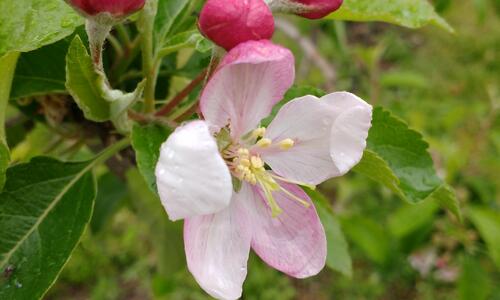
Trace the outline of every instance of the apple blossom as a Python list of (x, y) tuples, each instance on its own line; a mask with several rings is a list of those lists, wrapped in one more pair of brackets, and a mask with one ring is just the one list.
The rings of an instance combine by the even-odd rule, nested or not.
[(243, 42), (251, 40), (270, 39), (274, 31), (274, 19), (271, 11), (263, 0), (208, 0), (202, 8), (199, 19), (199, 29), (204, 35), (218, 45), (228, 50)]
[(371, 106), (356, 96), (346, 92), (329, 94), (319, 99), (313, 96), (300, 97), (285, 104), (267, 128), (259, 127), (261, 120), (270, 114), (274, 105), (279, 102), (294, 80), (294, 58), (289, 50), (263, 40), (242, 43), (228, 52), (201, 94), (200, 107), (204, 119), (186, 123), (176, 129), (162, 146), (155, 173), (160, 198), (171, 220), (184, 219), (184, 239), (188, 268), (202, 288), (214, 297), (221, 299), (235, 299), (241, 296), (243, 282), (246, 276), (248, 255), (251, 248), (269, 265), (293, 277), (304, 278), (317, 274), (324, 267), (326, 258), (326, 242), (325, 233), (314, 206), (309, 197), (298, 185), (313, 186), (333, 177), (343, 175), (361, 160), (371, 122)]

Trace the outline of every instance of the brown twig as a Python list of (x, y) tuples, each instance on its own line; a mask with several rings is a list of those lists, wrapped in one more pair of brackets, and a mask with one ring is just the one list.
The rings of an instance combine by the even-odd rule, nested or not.
[(207, 74), (207, 70), (203, 70), (197, 77), (192, 80), (190, 84), (189, 84), (173, 98), (165, 105), (161, 108), (154, 114), (157, 116), (163, 116), (167, 114), (174, 108), (186, 97), (202, 82), (204, 81)]

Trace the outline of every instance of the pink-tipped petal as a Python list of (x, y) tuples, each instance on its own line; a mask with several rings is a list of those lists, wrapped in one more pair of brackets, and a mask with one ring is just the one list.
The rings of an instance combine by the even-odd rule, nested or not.
[(271, 39), (274, 31), (274, 19), (270, 9), (263, 0), (207, 0), (201, 11), (198, 24), (201, 32), (215, 43), (228, 51), (239, 44), (251, 40)]
[(265, 40), (259, 41), (249, 41), (241, 44), (231, 50), (223, 59), (220, 66), (208, 83), (201, 96), (200, 108), (203, 115), (214, 131), (231, 124), (231, 136), (235, 139), (255, 128), (263, 118), (270, 114), (272, 108), (283, 96), (294, 80), (294, 57), (289, 50)]
[(254, 232), (252, 242), (252, 248), (267, 264), (291, 276), (298, 278), (303, 278), (315, 275), (323, 269), (326, 259), (326, 238), (324, 230), (313, 204), (308, 196), (296, 185), (279, 182), (281, 186), (296, 196), (312, 204), (308, 209), (289, 196), (282, 192), (273, 192), (276, 201), (283, 211), (278, 217), (272, 218), (270, 209), (263, 200), (263, 192), (258, 188), (254, 188), (254, 197), (255, 211), (250, 215), (253, 219)]
[(331, 93), (321, 99), (330, 106), (340, 112), (333, 124), (330, 137), (330, 154), (335, 165), (339, 171), (339, 175), (345, 174), (361, 160), (365, 148), (369, 130), (371, 126), (372, 114), (372, 107), (360, 98), (353, 94), (346, 92)]
[(247, 263), (250, 249), (251, 235), (251, 227), (245, 207), (249, 201), (247, 190), (243, 189), (239, 193), (234, 195), (230, 206), (221, 212), (214, 214), (189, 218), (185, 220), (184, 229), (184, 239), (188, 268), (202, 288), (212, 296), (218, 299), (238, 299), (242, 293), (242, 285), (247, 273)]
[(322, 18), (339, 9), (342, 4), (343, 0), (293, 0), (293, 1), (307, 6), (309, 12), (303, 13), (299, 13), (300, 16), (311, 19), (318, 19)]
[(215, 139), (211, 135), (205, 121), (194, 121), (177, 128), (175, 132), (171, 134), (165, 143), (161, 146), (159, 159), (157, 163), (155, 172), (158, 190), (162, 203), (165, 208), (170, 219), (175, 220), (198, 215), (208, 214), (220, 211), (228, 206), (232, 195), (232, 184), (229, 170), (219, 153)]
[(281, 150), (278, 146), (263, 150), (261, 154), (263, 159), (270, 165), (273, 171), (286, 178), (310, 184), (318, 184), (332, 177), (340, 176), (344, 174), (360, 161), (366, 145), (366, 139), (371, 123), (371, 106), (355, 95), (345, 92), (340, 92), (326, 95), (319, 99), (314, 96), (306, 96), (292, 100), (282, 107), (268, 128), (265, 136), (275, 143), (288, 138), (294, 140), (294, 146), (287, 150)]

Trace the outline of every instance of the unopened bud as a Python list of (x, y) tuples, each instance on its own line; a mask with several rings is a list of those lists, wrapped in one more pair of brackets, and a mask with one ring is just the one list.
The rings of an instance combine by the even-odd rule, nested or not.
[(229, 50), (241, 43), (252, 40), (270, 39), (274, 32), (274, 21), (272, 13), (267, 4), (262, 0), (208, 0), (202, 9), (199, 19), (199, 29), (205, 36), (224, 49)]
[(66, 0), (66, 2), (72, 6), (78, 11), (82, 14), (87, 17), (92, 17), (103, 13), (111, 16), (115, 18), (122, 18), (127, 16), (141, 9), (145, 5), (145, 0)]

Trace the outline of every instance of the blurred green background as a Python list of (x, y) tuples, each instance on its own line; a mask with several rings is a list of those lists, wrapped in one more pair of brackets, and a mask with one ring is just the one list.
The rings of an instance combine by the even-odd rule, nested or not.
[[(470, 0), (464, 1), (434, 0), (437, 9), (457, 31), (454, 35), (434, 27), (412, 30), (381, 23), (354, 23), (326, 20), (313, 22), (295, 17), (279, 16), (275, 41), (292, 49), (297, 59), (297, 84), (319, 87), (328, 91), (345, 90), (354, 92), (374, 105), (383, 105), (408, 122), (410, 126), (424, 134), (440, 176), (456, 189), (464, 217), (461, 223), (431, 202), (412, 206), (404, 203), (388, 190), (360, 175), (354, 174), (331, 180), (320, 187), (331, 203), (346, 235), (353, 261), (351, 277), (326, 269), (317, 276), (306, 280), (291, 279), (268, 267), (253, 255), (250, 260), (248, 277), (244, 287), (244, 299), (472, 299), (500, 299), (500, 152), (500, 120), (498, 116), (500, 105), (500, 0)], [(159, 201), (149, 190), (136, 170), (132, 169), (125, 174), (130, 186), (117, 177), (103, 171), (99, 179), (100, 188), (93, 221), (56, 284), (47, 295), (47, 299), (209, 299), (187, 272), (182, 243), (182, 224), (168, 221)], [(14, 157), (28, 158), (38, 140), (45, 142), (50, 135), (40, 124), (28, 140), (17, 146)], [(188, 80), (177, 76), (170, 85), (183, 87)], [(191, 52), (181, 53), (179, 64), (189, 56)]]

